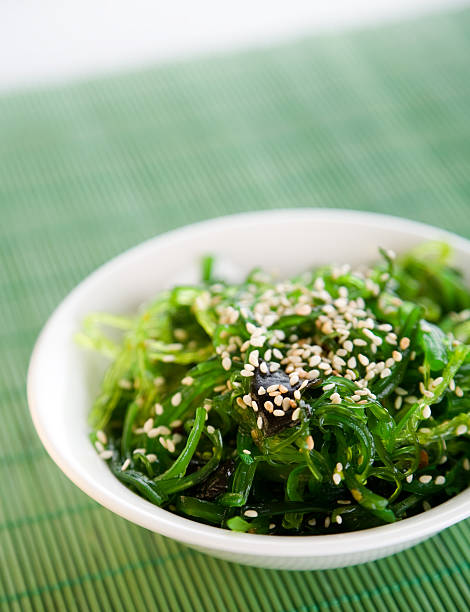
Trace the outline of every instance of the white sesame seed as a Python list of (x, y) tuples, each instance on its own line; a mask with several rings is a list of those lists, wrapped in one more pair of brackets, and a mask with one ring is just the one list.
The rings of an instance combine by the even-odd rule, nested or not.
[(133, 450), (133, 454), (145, 454), (145, 449), (143, 448), (137, 448)]
[(100, 453), (104, 451), (104, 447), (102, 443), (98, 440), (96, 440), (94, 445), (97, 451)]
[(284, 410), (280, 409), (276, 409), (273, 411), (273, 415), (276, 417), (281, 417), (285, 415), (285, 414)]
[(266, 391), (264, 387), (262, 386), (260, 386), (257, 391), (258, 395), (265, 395), (266, 393)]
[(247, 455), (251, 455), (251, 451), (248, 449), (243, 449), (243, 451), (242, 452)]
[(336, 404), (340, 404), (341, 402), (341, 398), (339, 394), (340, 393), (334, 392), (330, 397), (330, 399), (331, 403)]
[(400, 339), (399, 345), (402, 350), (406, 350), (410, 345), (410, 340), (408, 337), (404, 337)]
[(461, 424), (456, 428), (455, 433), (458, 437), (459, 436), (466, 434), (468, 430), (467, 426), (465, 424)]
[(324, 523), (324, 527), (327, 528), (330, 526), (331, 521), (330, 517), (327, 516), (325, 519)]
[(434, 483), (437, 485), (441, 485), (445, 484), (446, 480), (444, 476), (440, 475), (435, 478)]
[(466, 471), (470, 471), (470, 461), (468, 458), (464, 458), (462, 464), (463, 469)]
[(246, 405), (241, 397), (237, 397), (236, 400), (237, 405), (241, 408), (245, 409), (246, 407)]
[(124, 471), (129, 467), (130, 463), (130, 458), (126, 458), (126, 459), (121, 467), (121, 471)]
[(254, 367), (258, 367), (259, 365), (259, 352), (258, 350), (254, 350), (250, 352), (249, 359), (248, 359), (250, 364)]
[(308, 520), (308, 525), (311, 526), (315, 526), (316, 524), (316, 518), (310, 518), (312, 519)]
[(97, 439), (104, 445), (106, 445), (108, 441), (107, 438), (106, 434), (102, 430), (98, 430), (96, 433)]
[(251, 371), (245, 370), (247, 369), (242, 369), (240, 373), (243, 377), (249, 377), (254, 376), (254, 373)]
[(274, 384), (267, 387), (267, 392), (270, 393), (279, 389), (279, 384)]
[(358, 354), (358, 359), (361, 364), (361, 365), (365, 366), (369, 365), (369, 360), (366, 356), (362, 354)]
[(213, 426), (209, 425), (208, 424), (207, 429), (208, 434), (214, 434), (215, 432), (215, 428)]
[(175, 407), (176, 407), (180, 404), (182, 400), (182, 396), (180, 392), (177, 392), (171, 399), (171, 404)]
[(156, 403), (154, 407), (155, 408), (155, 412), (157, 416), (161, 416), (163, 414), (164, 410), (162, 405), (158, 403)]
[(397, 396), (394, 403), (394, 406), (396, 410), (399, 410), (401, 407), (403, 399), (402, 396)]
[(277, 406), (281, 406), (283, 402), (283, 398), (284, 399), (282, 395), (279, 395), (274, 398), (274, 404)]
[(356, 368), (357, 362), (356, 363), (356, 359), (353, 355), (347, 362), (348, 367), (352, 369)]
[(178, 419), (175, 420), (174, 420), (170, 423), (170, 427), (173, 428), (177, 428), (181, 426), (182, 424), (182, 420)]
[(253, 337), (253, 335), (250, 339), (250, 343), (252, 346), (261, 348), (264, 344), (266, 341), (266, 336), (262, 335), (261, 336)]
[(227, 371), (230, 370), (232, 363), (230, 357), (224, 357), (222, 360), (222, 365), (223, 369)]
[(272, 402), (268, 400), (269, 401), (264, 402), (264, 407), (268, 412), (272, 412), (272, 411), (274, 407)]
[(388, 324), (381, 324), (377, 327), (380, 331), (389, 332), (393, 331), (393, 329), (392, 325)]
[(295, 373), (290, 376), (290, 381), (289, 381), (291, 386), (295, 386), (299, 381), (299, 376)]
[(113, 455), (113, 451), (111, 450), (104, 450), (99, 455), (101, 459), (106, 460), (110, 459)]
[(151, 463), (155, 463), (157, 460), (157, 455), (152, 453), (150, 453), (146, 455), (147, 460)]
[(339, 485), (341, 482), (341, 475), (338, 473), (336, 471), (333, 475), (332, 479), (335, 485)]
[(395, 360), (392, 358), (390, 358), (385, 361), (385, 366), (388, 368), (390, 368), (394, 366), (395, 364)]
[(326, 391), (333, 389), (335, 387), (335, 383), (328, 383), (328, 384), (323, 386), (323, 390)]
[(427, 419), (431, 417), (432, 412), (430, 407), (429, 406), (425, 406), (422, 411), (422, 417), (423, 419)]
[(456, 385), (454, 379), (451, 379), (448, 386), (451, 391), (455, 391)]
[(383, 379), (391, 375), (392, 372), (391, 372), (390, 368), (384, 368), (381, 373), (380, 376), (381, 379)]
[(275, 348), (273, 350), (273, 354), (275, 358), (279, 359), (283, 359), (283, 355), (281, 351), (279, 349)]
[(255, 518), (258, 516), (258, 512), (255, 510), (253, 510), (249, 509), (244, 512), (244, 516), (245, 516), (248, 518)]
[(432, 480), (432, 476), (430, 475), (423, 475), (419, 477), (419, 482), (421, 482), (423, 484), (429, 484)]
[(132, 388), (132, 384), (129, 380), (125, 379), (121, 379), (118, 383), (118, 386), (123, 389), (130, 389)]
[(171, 440), (167, 440), (166, 445), (167, 450), (171, 453), (174, 453), (176, 449), (175, 446), (174, 442)]
[(398, 362), (402, 361), (402, 355), (399, 351), (395, 350), (392, 353), (393, 360), (396, 362)]
[(263, 424), (263, 420), (261, 416), (257, 418), (257, 425), (258, 429), (262, 429)]
[(162, 425), (157, 427), (150, 430), (147, 434), (147, 435), (150, 439), (155, 438), (160, 435), (168, 435), (172, 432), (171, 431), (168, 427)]
[(268, 367), (266, 363), (267, 362), (262, 362), (259, 367), (260, 370), (263, 374), (267, 374), (268, 372)]
[(404, 396), (408, 395), (408, 392), (404, 389), (400, 387), (396, 387), (395, 390), (395, 392), (397, 395)]
[(444, 380), (442, 376), (435, 378), (434, 381), (432, 383), (432, 387), (434, 387), (434, 388), (440, 385)]
[(254, 412), (258, 412), (259, 409), (258, 406), (257, 402), (253, 400), (251, 404), (251, 406)]
[(154, 423), (153, 418), (149, 418), (144, 424), (143, 429), (144, 433), (148, 433), (152, 428)]
[(364, 340), (360, 338), (358, 338), (353, 340), (354, 345), (358, 346), (362, 346), (363, 347), (368, 345), (368, 343)]
[(186, 386), (190, 386), (193, 384), (194, 380), (191, 376), (187, 376), (183, 378), (181, 382), (182, 382), (182, 384)]
[(406, 477), (406, 481), (407, 483), (411, 483), (413, 480), (413, 474), (411, 474)]
[(347, 349), (341, 348), (336, 351), (336, 355), (340, 357), (345, 357), (348, 353)]
[(273, 373), (280, 369), (280, 364), (273, 362), (271, 362), (270, 365), (269, 369), (271, 373)]
[(440, 463), (441, 465), (446, 463), (447, 461), (447, 456), (445, 455), (443, 455), (439, 461), (439, 465)]
[(300, 415), (300, 408), (296, 408), (293, 412), (291, 417), (293, 421), (298, 420)]
[(252, 364), (248, 363), (244, 364), (244, 369), (248, 371), (253, 372), (255, 368)]
[(352, 401), (356, 401), (354, 402), (361, 400), (361, 396), (357, 394), (353, 394), (355, 395), (351, 396)]
[(250, 395), (248, 394), (247, 394), (243, 396), (243, 402), (249, 407), (251, 407), (252, 403), (252, 399)]
[(460, 398), (463, 397), (464, 393), (460, 386), (456, 386), (455, 391), (455, 395)]
[(336, 518), (336, 523), (338, 524), (342, 524), (342, 519), (341, 515), (337, 515)]
[(155, 378), (154, 378), (153, 382), (155, 386), (162, 386), (164, 383), (165, 385), (165, 379), (163, 376), (159, 376)]
[(306, 439), (306, 443), (308, 450), (313, 450), (314, 448), (314, 441), (312, 436), (310, 434)]

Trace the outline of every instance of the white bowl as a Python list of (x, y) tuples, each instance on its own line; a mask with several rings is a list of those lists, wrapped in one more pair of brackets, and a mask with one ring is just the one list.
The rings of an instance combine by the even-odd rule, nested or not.
[(298, 272), (311, 264), (342, 263), (358, 264), (376, 259), (378, 246), (401, 251), (428, 239), (443, 239), (453, 245), (457, 265), (470, 271), (470, 242), (451, 234), (429, 226), (394, 217), (350, 211), (304, 209), (259, 212), (225, 217), (189, 226), (152, 239), (110, 261), (87, 278), (65, 299), (53, 314), (40, 335), (31, 358), (28, 376), (28, 399), (33, 420), (40, 437), (50, 456), (70, 479), (86, 493), (108, 509), (141, 526), (223, 559), (269, 568), (296, 569), (324, 569), (350, 565), (376, 559), (409, 547), (470, 515), (470, 489), (432, 510), (396, 523), (358, 532), (317, 536), (271, 536), (236, 533), (195, 522), (159, 508), (129, 490), (114, 477), (89, 442), (87, 416), (104, 368), (103, 360), (75, 345), (73, 338), (86, 314), (93, 311), (128, 312), (175, 282), (196, 281), (199, 273), (198, 262), (202, 254), (214, 253), (233, 265), (229, 273), (245, 272), (255, 265), (277, 269), (283, 274)]

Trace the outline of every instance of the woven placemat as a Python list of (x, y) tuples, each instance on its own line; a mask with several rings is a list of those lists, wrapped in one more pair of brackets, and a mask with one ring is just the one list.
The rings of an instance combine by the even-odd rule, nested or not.
[(172, 65), (75, 85), (11, 94), (0, 99), (0, 400), (0, 608), (7, 610), (257, 610), (311, 612), (324, 609), (385, 610), (465, 610), (470, 608), (470, 521), (464, 522), (410, 550), (381, 561), (347, 569), (316, 572), (267, 571), (218, 561), (128, 523), (97, 505), (66, 479), (45, 453), (29, 419), (25, 396), (25, 377), (28, 360), (37, 333), (56, 304), (96, 266), (139, 241), (183, 224), (232, 212), (281, 207), (344, 207), (391, 213), (425, 221), (470, 237), (470, 10), (377, 29), (300, 41), (282, 47)]

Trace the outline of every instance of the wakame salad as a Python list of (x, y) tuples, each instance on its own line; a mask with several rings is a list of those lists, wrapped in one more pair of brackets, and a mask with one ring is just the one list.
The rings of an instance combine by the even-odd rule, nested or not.
[[(425, 243), (398, 257), (391, 251), (380, 250), (381, 260), (373, 266), (352, 270), (349, 265), (314, 268), (288, 280), (275, 279), (261, 269), (253, 270), (242, 284), (234, 285), (214, 277), (212, 258), (203, 259), (201, 284), (164, 290), (134, 318), (92, 313), (86, 320), (78, 341), (105, 354), (111, 361), (91, 413), (92, 442), (115, 476), (128, 487), (156, 505), (193, 520), (237, 531), (264, 534), (319, 534), (350, 531), (390, 523), (430, 509), (465, 489), (470, 484), (470, 294), (459, 272), (450, 266), (451, 250), (445, 243)], [(120, 342), (109, 339), (109, 327), (122, 331)]]

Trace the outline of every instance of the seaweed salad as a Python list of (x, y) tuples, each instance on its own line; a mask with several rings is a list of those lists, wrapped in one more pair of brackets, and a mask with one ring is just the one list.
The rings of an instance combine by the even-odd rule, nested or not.
[[(91, 412), (91, 440), (100, 456), (122, 483), (154, 504), (193, 520), (236, 531), (264, 534), (310, 535), (358, 530), (389, 523), (426, 511), (464, 490), (470, 482), (470, 294), (459, 271), (451, 267), (451, 249), (446, 243), (424, 243), (399, 256), (381, 249), (378, 264), (353, 270), (347, 265), (314, 268), (285, 281), (256, 268), (238, 285), (214, 277), (213, 258), (203, 259), (201, 284), (162, 291), (134, 317), (90, 313), (78, 338), (81, 344), (104, 353), (111, 360)], [(110, 339), (110, 327), (122, 331), (118, 343)]]

